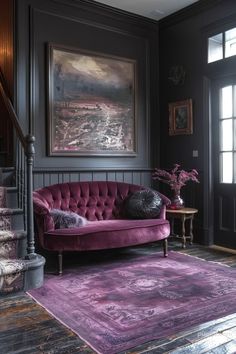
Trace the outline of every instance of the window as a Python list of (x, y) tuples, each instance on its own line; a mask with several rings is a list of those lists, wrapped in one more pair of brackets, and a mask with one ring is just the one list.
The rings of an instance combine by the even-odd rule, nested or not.
[(236, 55), (236, 28), (234, 28), (225, 32), (225, 57), (229, 57), (235, 55)]
[(236, 85), (229, 85), (221, 88), (220, 93), (220, 111), (219, 122), (220, 144), (219, 154), (220, 160), (220, 183), (236, 183)]
[(236, 55), (236, 27), (221, 33), (219, 33), (213, 36), (208, 38), (208, 63), (210, 63), (226, 58)]
[(223, 35), (224, 34), (220, 33), (208, 39), (208, 63), (210, 63), (218, 60), (223, 59)]

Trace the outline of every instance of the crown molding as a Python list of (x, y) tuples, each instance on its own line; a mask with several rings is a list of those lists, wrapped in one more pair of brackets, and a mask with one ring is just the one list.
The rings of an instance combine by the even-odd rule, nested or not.
[(56, 3), (59, 3), (64, 5), (78, 8), (89, 11), (95, 14), (111, 18), (115, 18), (122, 22), (125, 21), (142, 28), (149, 28), (149, 30), (154, 30), (154, 31), (158, 29), (158, 21), (136, 14), (104, 4), (98, 2), (93, 0), (50, 0)]
[(195, 16), (219, 4), (224, 2), (224, 0), (199, 0), (199, 1), (176, 12), (160, 20), (159, 21), (159, 29), (161, 30), (169, 27), (185, 20), (189, 18), (190, 17)]

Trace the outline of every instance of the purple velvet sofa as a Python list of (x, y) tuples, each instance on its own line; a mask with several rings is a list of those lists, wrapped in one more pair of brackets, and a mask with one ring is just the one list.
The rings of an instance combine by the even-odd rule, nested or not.
[[(56, 251), (58, 254), (59, 275), (62, 273), (62, 255), (63, 251), (83, 251), (125, 247), (135, 245), (156, 241), (163, 240), (164, 252), (164, 256), (167, 256), (167, 238), (170, 233), (170, 227), (165, 215), (166, 209), (166, 205), (169, 204), (169, 199), (159, 193), (162, 199), (162, 207), (159, 217), (155, 219), (149, 219), (135, 220), (122, 218), (122, 210), (125, 198), (134, 192), (145, 189), (144, 187), (121, 182), (101, 181), (93, 182), (72, 182), (52, 185), (37, 190), (33, 192), (33, 202), (37, 241), (42, 248), (51, 251)], [(49, 211), (54, 208), (74, 212), (84, 217), (90, 221), (87, 225), (74, 228), (55, 229), (54, 221)]]

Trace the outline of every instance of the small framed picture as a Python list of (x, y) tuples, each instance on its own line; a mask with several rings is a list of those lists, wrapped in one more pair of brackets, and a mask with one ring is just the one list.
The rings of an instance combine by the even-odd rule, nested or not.
[(189, 135), (193, 133), (193, 124), (192, 103), (192, 99), (187, 99), (185, 100), (172, 103), (169, 103), (169, 135)]

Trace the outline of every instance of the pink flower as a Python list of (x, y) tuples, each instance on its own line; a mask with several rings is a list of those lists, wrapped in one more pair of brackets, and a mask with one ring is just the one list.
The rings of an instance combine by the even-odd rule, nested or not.
[(154, 180), (158, 180), (169, 185), (171, 189), (175, 191), (175, 192), (179, 192), (181, 188), (185, 185), (187, 181), (191, 180), (194, 182), (200, 183), (197, 177), (198, 176), (198, 172), (194, 169), (193, 169), (189, 172), (182, 170), (180, 170), (180, 165), (178, 164), (174, 164), (174, 168), (169, 172), (165, 170), (155, 168), (152, 177)]

